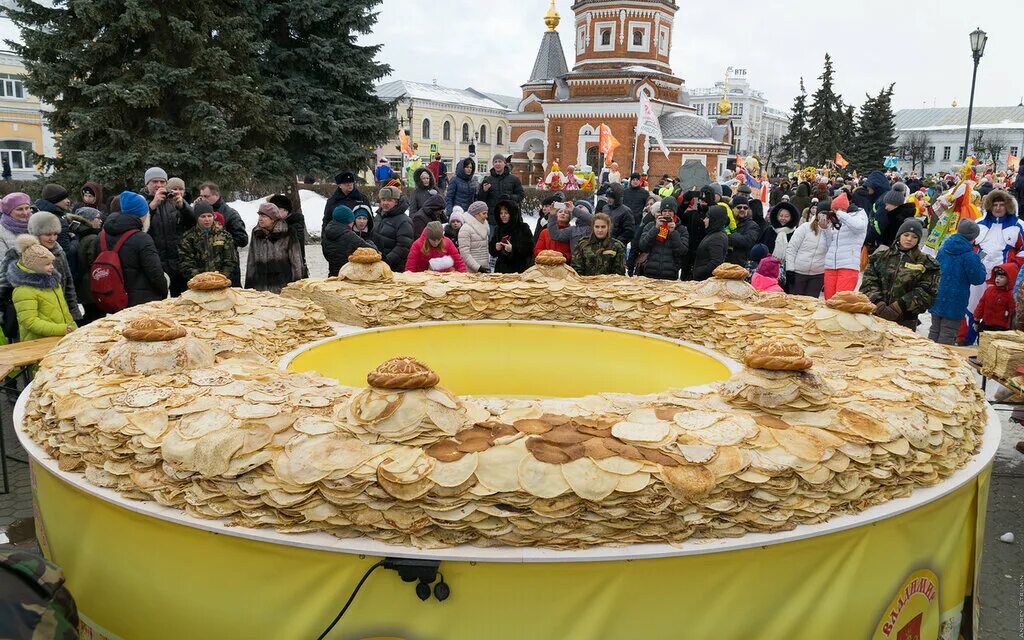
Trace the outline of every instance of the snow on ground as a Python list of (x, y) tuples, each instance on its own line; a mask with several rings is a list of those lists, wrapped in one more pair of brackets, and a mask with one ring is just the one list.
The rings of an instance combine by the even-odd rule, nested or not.
[[(303, 213), (305, 218), (307, 231), (313, 239), (319, 239), (321, 232), (323, 213), (327, 199), (314, 192), (307, 190), (300, 190), (299, 195), (301, 200)], [(267, 201), (268, 196), (254, 201), (235, 201), (227, 204), (237, 210), (245, 223), (247, 230), (251, 231), (257, 225), (258, 209), (261, 204)]]

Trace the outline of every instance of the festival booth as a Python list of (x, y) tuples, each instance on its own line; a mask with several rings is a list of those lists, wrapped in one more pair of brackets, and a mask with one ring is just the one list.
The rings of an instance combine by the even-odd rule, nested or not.
[(61, 566), (93, 638), (316, 638), (351, 603), (327, 638), (659, 638), (953, 638), (971, 629), (989, 475), (1000, 432), (967, 366), (956, 353), (870, 316), (855, 293), (830, 303), (753, 291), (729, 266), (705, 283), (666, 283), (637, 278), (580, 278), (554, 253), (522, 276), (392, 274), (376, 255), (359, 253), (336, 278), (295, 282), (281, 296), (234, 289), (204, 273), (181, 298), (131, 309), (81, 329), (49, 355), (15, 409), (19, 436), (31, 456), (39, 539), (48, 558)]

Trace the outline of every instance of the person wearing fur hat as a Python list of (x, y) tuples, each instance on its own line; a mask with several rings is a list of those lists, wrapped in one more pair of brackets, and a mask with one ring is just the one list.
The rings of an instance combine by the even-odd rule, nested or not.
[(259, 206), (257, 225), (252, 231), (248, 253), (245, 288), (278, 293), (288, 284), (303, 278), (302, 242), (290, 228), (285, 218), (286, 214), (273, 204), (266, 202)]
[(435, 194), (427, 197), (422, 203), (422, 207), (414, 211), (411, 217), (413, 228), (413, 234), (416, 239), (420, 236), (428, 223), (432, 221), (444, 222), (444, 213), (445, 203), (442, 196)]
[[(73, 317), (78, 321), (83, 317), (80, 309), (71, 268), (66, 255), (58, 240), (62, 223), (55, 215), (44, 211), (37, 211), (30, 217), (27, 229), (29, 235), (36, 237), (40, 244), (53, 254), (55, 267), (61, 276), (61, 286), (69, 309)], [(16, 246), (6, 254), (3, 263), (0, 267), (0, 298), (4, 298), (13, 288), (6, 279), (9, 272), (9, 266), (20, 258), (20, 252), (16, 241)]]
[(493, 270), (497, 273), (521, 273), (532, 265), (533, 257), (533, 237), (528, 225), (523, 220), (518, 202), (511, 200), (505, 200), (496, 204), (496, 210), (498, 223), (489, 242), (489, 254), (497, 259)]
[(7, 279), (13, 287), (12, 300), (16, 311), (20, 340), (26, 341), (49, 337), (64, 336), (78, 328), (61, 289), (61, 274), (55, 267), (55, 256), (32, 235), (24, 234), (16, 239), (16, 248), (20, 253), (20, 258), (7, 266)]
[[(534, 246), (534, 257), (538, 256), (540, 252), (546, 250), (557, 251), (563, 254), (566, 258), (567, 263), (571, 263), (572, 254), (570, 246), (568, 242), (555, 242), (551, 238), (545, 222), (545, 226), (541, 231), (539, 237)], [(553, 215), (560, 230), (568, 229), (571, 221), (571, 213), (567, 204), (563, 202), (556, 202), (553, 206), (554, 208)]]
[(85, 207), (90, 207), (99, 210), (104, 217), (108, 210), (104, 198), (104, 193), (102, 187), (96, 181), (86, 181), (83, 186), (80, 193), (81, 200), (73, 205), (71, 209), (72, 213), (77, 213), (78, 209)]
[(405, 272), (466, 272), (467, 268), (456, 246), (449, 238), (445, 237), (442, 223), (438, 221), (431, 221), (427, 225), (421, 235), (413, 244), (410, 250), (406, 265)]
[(757, 291), (783, 293), (783, 289), (779, 284), (781, 262), (773, 255), (768, 255), (762, 258), (751, 278), (751, 284)]
[(490, 210), (485, 202), (477, 201), (470, 204), (462, 226), (459, 231), (459, 251), (469, 273), (488, 273), (490, 261), (489, 246), (489, 226), (487, 222)]
[(826, 260), (828, 249), (828, 236), (827, 231), (830, 225), (828, 214), (820, 211), (812, 220), (803, 223), (795, 230), (787, 243), (785, 261), (787, 293), (818, 298), (823, 291)]
[(760, 243), (766, 245), (771, 253), (784, 265), (789, 242), (798, 224), (800, 215), (795, 206), (788, 203), (783, 203), (771, 209), (769, 216), (769, 223), (764, 229), (760, 237)]
[[(293, 204), (291, 198), (283, 194), (275, 194), (266, 199), (269, 203), (278, 207), (289, 227), (289, 231), (300, 241), (302, 249), (303, 278), (308, 278), (309, 274), (305, 254), (307, 231), (305, 218), (300, 206), (297, 210)], [(368, 204), (357, 206), (363, 208), (372, 215)]]
[[(346, 170), (337, 174), (334, 179), (336, 188), (327, 201), (324, 209), (322, 227), (324, 227), (332, 221), (334, 210), (340, 205), (344, 205), (354, 211), (357, 206), (361, 205), (370, 206), (369, 199), (356, 187), (356, 177), (354, 172)], [(390, 173), (390, 168), (384, 160), (383, 166), (387, 166)], [(289, 212), (292, 206), (288, 206)]]
[(191, 206), (183, 199), (183, 193), (168, 189), (168, 174), (161, 167), (151, 167), (144, 173), (144, 187), (138, 193), (146, 199), (150, 212), (149, 224), (147, 233), (152, 237), (160, 257), (164, 271), (170, 279), (170, 291), (172, 297), (176, 297), (187, 288), (186, 283), (180, 272), (180, 262), (178, 250), (182, 233), (196, 224)]
[(941, 272), (936, 301), (930, 309), (931, 317), (929, 339), (940, 344), (953, 345), (966, 316), (971, 287), (983, 284), (986, 279), (986, 270), (978, 254), (974, 249), (974, 242), (980, 233), (980, 227), (973, 221), (964, 218), (958, 225), (957, 233), (950, 236), (944, 241), (936, 256)]
[(928, 310), (935, 302), (940, 278), (940, 265), (930, 256), (923, 254), (919, 248), (924, 232), (921, 222), (915, 219), (908, 219), (898, 229), (894, 245), (875, 252), (870, 258), (860, 289), (876, 306), (874, 315), (897, 323), (912, 330), (916, 330), (919, 324), (919, 315)]
[(14, 247), (17, 236), (27, 232), (28, 221), (32, 213), (31, 199), (29, 195), (21, 192), (15, 192), (5, 195), (0, 202), (0, 255), (4, 255)]
[(476, 176), (476, 161), (472, 158), (465, 158), (458, 163), (453, 177), (449, 183), (446, 192), (446, 213), (450, 214), (456, 206), (466, 210), (475, 199), (480, 187), (478, 178)]
[(129, 307), (164, 299), (168, 296), (168, 282), (155, 241), (146, 231), (149, 227), (151, 216), (150, 208), (143, 195), (130, 191), (123, 191), (119, 197), (120, 211), (117, 215), (112, 214), (105, 220), (99, 237), (100, 249), (105, 246), (112, 251), (124, 234), (132, 234), (125, 239), (118, 253), (122, 268)]
[(200, 202), (193, 207), (197, 218), (197, 226), (184, 233), (179, 250), (183, 278), (189, 279), (204, 272), (218, 272), (230, 279), (232, 274), (238, 267), (238, 253), (232, 237), (216, 219), (216, 212), (208, 202)]
[(355, 213), (345, 205), (338, 205), (332, 215), (332, 221), (323, 229), (321, 246), (324, 256), (328, 263), (328, 277), (335, 277), (346, 263), (353, 252), (357, 249), (365, 247), (376, 249), (372, 242), (361, 237), (352, 228), (355, 221)]
[(379, 191), (378, 198), (380, 204), (376, 220), (374, 221), (373, 242), (393, 272), (400, 272), (404, 270), (410, 247), (414, 241), (413, 224), (407, 212), (409, 204), (398, 187), (384, 187)]
[(458, 248), (458, 240), (459, 232), (464, 222), (465, 212), (459, 207), (455, 207), (451, 212), (447, 224), (444, 225), (444, 231), (445, 237), (452, 241), (454, 245)]

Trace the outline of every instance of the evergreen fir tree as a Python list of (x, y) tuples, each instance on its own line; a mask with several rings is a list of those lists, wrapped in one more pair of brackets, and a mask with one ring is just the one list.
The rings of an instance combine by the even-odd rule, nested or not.
[(823, 73), (819, 78), (821, 85), (814, 94), (808, 117), (809, 138), (808, 153), (810, 163), (819, 166), (828, 161), (832, 161), (842, 142), (843, 118), (842, 103), (841, 96), (835, 93), (833, 86), (834, 72), (831, 56), (826, 53)]
[(795, 98), (788, 130), (783, 139), (784, 149), (789, 156), (801, 164), (806, 160), (807, 143), (808, 133), (806, 126), (806, 106), (807, 94), (802, 76), (800, 82), (800, 94)]
[(45, 159), (63, 181), (73, 184), (92, 178), (112, 187), (140, 187), (145, 168), (158, 164), (192, 184), (204, 178), (229, 186), (248, 179), (263, 157), (262, 149), (280, 139), (284, 121), (269, 98), (261, 92), (258, 62), (259, 47), (258, 24), (252, 0), (197, 0), (105, 2), (62, 0), (49, 7), (30, 0), (17, 0), (9, 14), (22, 33), (23, 43), (8, 42), (25, 61), (27, 89), (54, 108), (46, 117), (57, 142), (58, 156)]
[[(843, 155), (848, 161), (848, 155), (851, 151), (856, 149), (856, 109), (851, 105), (841, 105), (840, 118), (840, 142), (837, 148), (837, 152)], [(834, 154), (832, 160), (836, 157)]]
[(865, 103), (861, 107), (857, 125), (856, 138), (857, 153), (855, 158), (857, 171), (864, 174), (877, 169), (882, 171), (885, 156), (893, 154), (896, 142), (895, 124), (891, 101), (895, 85), (882, 89), (876, 97), (867, 96)]
[(391, 105), (376, 98), (373, 83), (390, 73), (390, 67), (377, 61), (380, 45), (364, 46), (356, 44), (356, 35), (369, 33), (377, 19), (376, 7), (381, 0), (347, 0), (343, 2), (323, 2), (319, 0), (272, 0), (263, 3), (261, 16), (267, 48), (262, 58), (262, 72), (267, 94), (289, 116), (283, 143), (266, 168), (291, 181), (297, 175), (331, 176), (343, 169), (358, 169), (368, 164), (373, 148), (386, 141), (396, 128)]

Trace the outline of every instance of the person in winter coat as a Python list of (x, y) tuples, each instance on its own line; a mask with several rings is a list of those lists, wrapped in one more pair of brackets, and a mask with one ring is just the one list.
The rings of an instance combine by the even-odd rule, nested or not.
[[(680, 224), (686, 228), (689, 236), (689, 249), (684, 259), (681, 271), (681, 280), (693, 280), (693, 266), (696, 256), (696, 251), (707, 232), (705, 221), (710, 205), (708, 200), (702, 198), (701, 191), (690, 191), (683, 194), (683, 199), (675, 210), (677, 211)], [(666, 202), (662, 200), (662, 207), (665, 207)], [(670, 199), (674, 204), (674, 198)], [(713, 193), (710, 198), (713, 200)]]
[[(875, 170), (870, 173), (865, 181), (864, 186), (870, 199), (869, 206), (865, 207), (869, 219), (870, 225), (866, 240), (866, 246), (869, 253), (873, 253), (881, 243), (881, 235), (887, 226), (888, 216), (884, 206), (884, 199), (892, 188), (892, 184), (882, 171)], [(894, 196), (892, 200), (894, 201), (899, 198)]]
[(513, 175), (504, 155), (496, 154), (492, 160), (492, 168), (488, 176), (481, 185), (480, 190), (477, 194), (476, 199), (481, 200), (488, 204), (489, 210), (489, 224), (493, 227), (498, 225), (497, 204), (504, 201), (512, 201), (518, 206), (522, 204), (525, 194), (522, 184), (519, 178)]
[(158, 250), (152, 236), (145, 232), (149, 227), (151, 220), (150, 208), (143, 196), (126, 190), (120, 197), (120, 214), (110, 215), (103, 224), (100, 240), (101, 245), (105, 240), (107, 249), (112, 250), (124, 233), (135, 232), (125, 240), (118, 253), (122, 268), (129, 307), (164, 299), (168, 296), (168, 284)]
[(655, 220), (644, 227), (638, 247), (639, 253), (638, 264), (643, 264), (640, 275), (651, 278), (665, 280), (678, 280), (684, 257), (688, 249), (689, 240), (686, 228), (680, 225), (671, 209), (660, 209)]
[(531, 266), (533, 255), (533, 237), (528, 225), (522, 221), (521, 211), (518, 203), (512, 200), (505, 200), (496, 204), (498, 224), (489, 243), (489, 254), (497, 258), (494, 269), (495, 273), (521, 273)]
[(21, 192), (14, 192), (6, 195), (0, 202), (0, 255), (5, 255), (14, 247), (17, 236), (27, 232), (28, 221), (32, 213), (31, 199), (29, 195)]
[(465, 158), (458, 163), (453, 177), (448, 185), (445, 197), (446, 201), (446, 213), (450, 214), (456, 207), (460, 207), (464, 210), (468, 210), (469, 205), (474, 201), (480, 188), (479, 181), (476, 176), (476, 161), (472, 158)]
[(783, 293), (783, 289), (779, 285), (779, 279), (781, 263), (774, 255), (768, 255), (761, 260), (756, 270), (751, 279), (751, 284), (757, 291)]
[(555, 211), (556, 204), (564, 203), (564, 196), (563, 192), (559, 191), (542, 200), (540, 209), (537, 215), (537, 221), (533, 232), (535, 244), (539, 240), (542, 230), (547, 229), (549, 218)]
[[(55, 267), (61, 276), (60, 284), (68, 307), (74, 319), (79, 320), (83, 317), (79, 304), (72, 271), (66, 255), (58, 240), (61, 228), (61, 220), (51, 213), (43, 211), (37, 211), (30, 217), (27, 229), (29, 235), (35, 236), (41, 245), (53, 254)], [(0, 299), (7, 300), (13, 287), (6, 279), (9, 272), (9, 266), (20, 258), (16, 239), (15, 248), (7, 252), (0, 267)]]
[(990, 285), (975, 308), (973, 314), (977, 332), (990, 331), (1005, 331), (1011, 329), (1016, 316), (1013, 285), (1018, 274), (1019, 267), (1016, 263), (1008, 262), (994, 268), (988, 281)]
[(751, 218), (751, 211), (748, 200), (742, 196), (733, 197), (732, 207), (736, 221), (736, 227), (728, 237), (730, 251), (728, 261), (745, 267), (750, 249), (759, 241), (761, 230)]
[[(661, 198), (656, 195), (650, 195), (646, 201), (642, 212), (634, 229), (634, 235), (629, 248), (627, 259), (627, 272), (629, 276), (638, 275), (643, 275), (643, 273), (636, 273), (636, 263), (641, 253), (640, 244), (641, 237), (645, 227), (649, 224), (656, 222), (658, 213), (661, 211)], [(675, 200), (670, 198), (670, 201), (675, 205)], [(675, 222), (679, 223), (678, 218)]]
[(575, 202), (571, 217), (575, 224), (565, 228), (558, 227), (557, 218), (549, 218), (547, 231), (552, 242), (569, 244), (571, 253), (575, 252), (576, 245), (582, 240), (590, 237), (593, 218), (593, 206), (589, 200), (579, 200)]
[[(569, 242), (557, 242), (551, 239), (550, 234), (546, 226), (541, 231), (538, 239), (534, 247), (534, 258), (542, 251), (548, 250), (561, 252), (565, 256), (567, 263), (571, 263), (572, 254)], [(559, 230), (565, 230), (569, 228), (571, 220), (571, 214), (566, 204), (562, 202), (557, 202), (553, 205), (554, 209), (553, 217), (554, 217)]]
[(795, 230), (787, 243), (785, 261), (787, 289), (790, 294), (819, 298), (824, 287), (824, 276), (828, 246), (828, 237), (827, 232), (830, 223), (827, 214), (817, 213), (815, 218), (802, 224)]
[(440, 195), (432, 195), (427, 197), (420, 209), (414, 211), (411, 216), (414, 238), (418, 238), (429, 222), (433, 221), (444, 222), (444, 209), (445, 205), (444, 200)]
[(905, 201), (910, 196), (907, 186), (901, 182), (897, 182), (892, 187), (882, 198), (872, 219), (867, 239), (868, 252), (873, 252), (880, 246), (892, 246), (896, 240), (896, 233), (905, 220), (915, 217), (917, 210), (915, 203)]
[(729, 223), (728, 214), (724, 206), (714, 205), (709, 208), (704, 222), (706, 232), (695, 253), (695, 258), (692, 270), (692, 275), (694, 280), (702, 281), (710, 278), (716, 268), (727, 261), (729, 250), (729, 240), (725, 231)]
[[(307, 228), (305, 218), (300, 208), (293, 212), (294, 206), (290, 197), (283, 194), (275, 194), (267, 198), (267, 202), (276, 206), (289, 226), (289, 231), (301, 242), (303, 278), (309, 278), (309, 273), (305, 253), (305, 244), (307, 236)], [(359, 205), (365, 208), (369, 211), (369, 205)], [(248, 243), (248, 236), (246, 242)]]
[[(245, 224), (238, 212), (224, 201), (217, 184), (210, 182), (205, 182), (199, 186), (199, 197), (193, 204), (193, 208), (201, 202), (205, 202), (210, 205), (215, 213), (219, 213), (224, 217), (223, 230), (231, 236), (236, 254), (235, 258), (236, 270), (228, 276), (232, 281), (232, 285), (237, 287), (241, 286), (238, 250), (247, 246), (249, 238)], [(290, 201), (286, 209), (292, 209)]]
[(488, 273), (490, 256), (489, 251), (489, 227), (487, 223), (489, 212), (487, 205), (481, 201), (477, 201), (470, 204), (463, 225), (459, 231), (459, 251), (469, 273)]
[(455, 244), (445, 236), (441, 222), (432, 220), (427, 226), (421, 235), (413, 244), (410, 250), (406, 265), (406, 272), (466, 272), (467, 268)]
[(303, 269), (301, 248), (302, 240), (290, 229), (288, 221), (278, 207), (268, 202), (260, 205), (257, 226), (253, 229), (249, 247), (245, 282), (245, 288), (278, 293), (288, 284), (301, 279)]
[(76, 213), (81, 208), (86, 207), (90, 207), (100, 211), (105, 216), (108, 210), (104, 200), (104, 193), (102, 188), (97, 182), (91, 181), (86, 181), (81, 190), (81, 200), (72, 206), (71, 212)]
[(795, 194), (791, 198), (790, 202), (801, 214), (811, 206), (810, 184), (806, 182), (801, 182), (797, 185)]
[(373, 243), (378, 249), (393, 272), (400, 272), (404, 270), (410, 248), (414, 240), (413, 223), (407, 214), (408, 204), (400, 189), (396, 187), (385, 187), (379, 191), (378, 197), (380, 205), (377, 217), (374, 222)]
[(339, 205), (343, 205), (354, 211), (359, 205), (370, 206), (369, 200), (355, 185), (356, 177), (352, 171), (342, 171), (335, 176), (336, 189), (332, 194), (325, 205), (323, 216), (322, 228), (332, 221), (334, 211)]
[(78, 240), (78, 262), (77, 269), (72, 269), (72, 273), (79, 273), (78, 280), (74, 283), (78, 302), (85, 311), (78, 323), (80, 327), (104, 316), (97, 308), (91, 292), (91, 278), (90, 269), (92, 264), (99, 252), (99, 243), (98, 239), (102, 223), (102, 213), (96, 208), (85, 206), (78, 208), (74, 213), (67, 215)]
[(152, 167), (146, 171), (144, 179), (145, 187), (140, 193), (147, 200), (151, 215), (148, 233), (153, 239), (159, 253), (164, 270), (170, 279), (170, 289), (172, 297), (176, 297), (187, 288), (186, 281), (180, 273), (180, 262), (178, 252), (181, 235), (195, 224), (193, 210), (180, 194), (172, 193), (167, 187), (167, 173), (159, 167)]
[(360, 205), (353, 209), (354, 221), (352, 227), (353, 232), (358, 236), (372, 245), (373, 219), (372, 211), (368, 205)]
[[(625, 275), (626, 271), (626, 253), (625, 246), (612, 236), (613, 221), (610, 215), (603, 213), (597, 213), (593, 219), (591, 236), (579, 242), (573, 251), (573, 267), (580, 276)], [(616, 183), (613, 187), (622, 187)]]
[(182, 274), (186, 280), (205, 272), (219, 272), (229, 279), (238, 265), (238, 253), (235, 248), (232, 236), (216, 221), (214, 208), (206, 202), (200, 202), (193, 207), (197, 218), (197, 226), (189, 230), (183, 235), (179, 250)]
[(986, 270), (973, 244), (980, 232), (979, 226), (973, 221), (963, 218), (958, 225), (957, 233), (950, 236), (941, 246), (936, 256), (941, 272), (936, 300), (930, 310), (931, 320), (929, 339), (940, 344), (953, 345), (966, 315), (971, 287), (983, 284), (986, 279)]
[(345, 205), (338, 205), (332, 215), (332, 221), (323, 229), (321, 246), (324, 256), (328, 263), (328, 277), (335, 277), (348, 261), (348, 259), (355, 250), (363, 247), (376, 248), (372, 243), (362, 238), (352, 229), (355, 219), (354, 212)]
[(12, 300), (16, 310), (20, 340), (27, 341), (47, 337), (57, 337), (67, 335), (77, 328), (61, 289), (61, 273), (55, 269), (53, 254), (40, 244), (35, 236), (25, 234), (18, 237), (15, 248), (21, 251), (20, 259), (8, 265), (7, 278), (13, 287)]
[(624, 190), (623, 203), (633, 214), (634, 218), (634, 227), (639, 226), (646, 208), (647, 201), (651, 194), (642, 185), (643, 175), (635, 171), (630, 177), (629, 183), (628, 187)]
[[(997, 266), (1006, 262), (1024, 263), (1024, 222), (1018, 216), (1017, 202), (1005, 190), (992, 190), (982, 203), (984, 217), (978, 221), (980, 233), (975, 243), (980, 249), (980, 256), (986, 269), (986, 280), (990, 277), (992, 270)], [(968, 305), (968, 311), (974, 310), (985, 291), (991, 285), (987, 283), (972, 287)], [(968, 344), (973, 344), (976, 337), (973, 331), (962, 331), (958, 337), (959, 341)], [(970, 329), (975, 323), (968, 313), (968, 322), (962, 329)]]
[(864, 244), (869, 224), (867, 212), (850, 203), (849, 198), (844, 194), (831, 201), (827, 201), (819, 204), (819, 213), (826, 213), (829, 219), (826, 235), (828, 245), (825, 262), (824, 296), (827, 301), (838, 291), (855, 291), (861, 274), (860, 270), (861, 250)]
[(620, 183), (616, 182), (610, 185), (607, 192), (608, 204), (606, 212), (612, 220), (612, 236), (626, 247), (631, 242), (634, 234), (635, 220), (634, 213), (623, 204), (624, 190)]
[(448, 223), (444, 225), (444, 233), (445, 237), (452, 241), (454, 245), (458, 248), (459, 235), (459, 231), (464, 223), (465, 213), (460, 207), (455, 207), (449, 216)]
[(771, 254), (783, 264), (785, 264), (788, 245), (799, 221), (799, 213), (793, 205), (788, 203), (783, 203), (770, 210), (769, 217), (769, 222), (764, 228), (760, 237), (760, 243), (767, 246)]
[(58, 184), (46, 184), (42, 191), (42, 198), (36, 201), (35, 206), (36, 210), (50, 213), (57, 217), (61, 225), (61, 229), (57, 240), (60, 245), (65, 256), (70, 256), (75, 259), (77, 268), (77, 240), (70, 228), (70, 222), (65, 215), (70, 212), (71, 203), (67, 189)]
[[(433, 198), (441, 198), (440, 208), (439, 210), (442, 214), (438, 219), (444, 221), (445, 201), (441, 197), (434, 176), (426, 166), (416, 169), (413, 174), (414, 188), (411, 198), (409, 209), (414, 215), (418, 212), (423, 209), (427, 202)], [(418, 237), (426, 223), (424, 222), (423, 227), (420, 227), (416, 237)]]
[(897, 241), (894, 246), (879, 251), (871, 256), (860, 289), (876, 306), (875, 315), (913, 330), (919, 325), (918, 316), (930, 308), (935, 301), (940, 277), (940, 267), (933, 258), (922, 253), (919, 245), (924, 233), (921, 223), (915, 219), (906, 220), (897, 233)]

